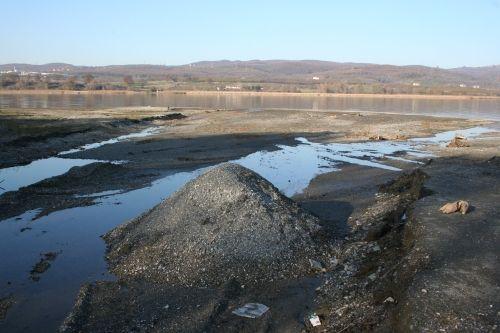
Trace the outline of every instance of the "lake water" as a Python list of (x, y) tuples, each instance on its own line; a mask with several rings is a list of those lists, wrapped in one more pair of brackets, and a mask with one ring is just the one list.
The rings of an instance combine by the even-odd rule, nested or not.
[(60, 94), (46, 95), (42, 94), (24, 95), (10, 94), (0, 95), (0, 108), (31, 108), (54, 109), (97, 109), (118, 107), (149, 106), (193, 107), (260, 110), (270, 108), (351, 111), (364, 111), (405, 114), (441, 116), (487, 119), (500, 121), (500, 99), (464, 99), (460, 100), (442, 99), (360, 97), (338, 96), (305, 96), (289, 95), (281, 96), (259, 95), (226, 94), (195, 95), (166, 93), (157, 95), (153, 94), (132, 94), (86, 95)]

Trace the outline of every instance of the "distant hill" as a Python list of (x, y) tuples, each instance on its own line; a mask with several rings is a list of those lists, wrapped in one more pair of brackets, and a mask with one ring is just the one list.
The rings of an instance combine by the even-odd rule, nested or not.
[(130, 75), (161, 79), (167, 77), (188, 78), (193, 79), (234, 80), (264, 82), (306, 83), (311, 82), (319, 83), (324, 82), (364, 83), (391, 84), (407, 84), (418, 83), (429, 86), (440, 85), (457, 85), (464, 84), (468, 86), (476, 85), (498, 89), (500, 85), (500, 66), (474, 67), (466, 67), (449, 69), (435, 68), (423, 66), (405, 66), (383, 65), (363, 63), (346, 63), (312, 60), (262, 60), (236, 61), (222, 60), (220, 61), (205, 61), (179, 66), (146, 65), (77, 66), (63, 63), (54, 63), (41, 65), (19, 64), (10, 64), (0, 65), (0, 71), (12, 70), (15, 66), (17, 71), (56, 73), (72, 75), (79, 75), (89, 73), (98, 76), (119, 76)]

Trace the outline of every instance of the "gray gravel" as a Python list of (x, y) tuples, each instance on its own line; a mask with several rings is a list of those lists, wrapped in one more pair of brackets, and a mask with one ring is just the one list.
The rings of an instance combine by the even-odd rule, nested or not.
[(219, 286), (234, 278), (242, 284), (251, 286), (286, 278), (292, 278), (308, 274), (311, 270), (309, 259), (322, 260), (317, 252), (315, 237), (321, 230), (318, 219), (300, 208), (291, 200), (284, 196), (269, 182), (252, 171), (235, 164), (226, 163), (209, 171), (187, 184), (172, 196), (143, 215), (113, 230), (104, 236), (108, 246), (107, 258), (112, 272), (124, 280), (136, 278), (151, 282), (187, 286)]

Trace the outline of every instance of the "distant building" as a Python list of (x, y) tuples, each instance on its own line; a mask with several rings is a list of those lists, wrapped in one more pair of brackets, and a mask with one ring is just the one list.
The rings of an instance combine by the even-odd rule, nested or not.
[(312, 79), (313, 80), (317, 81), (321, 79), (320, 78), (316, 76), (313, 76)]
[(474, 90), (475, 89), (479, 89), (481, 87), (478, 85), (473, 85)]
[(466, 84), (460, 84), (459, 87), (464, 88), (468, 87), (467, 86)]
[(241, 86), (232, 86), (226, 85), (228, 86), (225, 86), (224, 90), (240, 90), (242, 89)]
[(417, 82), (413, 82), (412, 85), (412, 86), (419, 87), (421, 84)]

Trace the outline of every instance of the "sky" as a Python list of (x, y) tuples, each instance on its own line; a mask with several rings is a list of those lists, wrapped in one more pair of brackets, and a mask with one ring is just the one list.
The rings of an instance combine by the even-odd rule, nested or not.
[(79, 65), (141, 64), (179, 65), (203, 60), (300, 59), (312, 59), (345, 62), (365, 62), (382, 64), (439, 66), (443, 68), (500, 64), (500, 0), (424, 0), (412, 1), (408, 0), (296, 1), (291, 0), (203, 1), (184, 0), (180, 1), (156, 0), (131, 1), (65, 0), (1, 0), (0, 5), (0, 63), (24, 63), (41, 64), (53, 62), (64, 62)]

